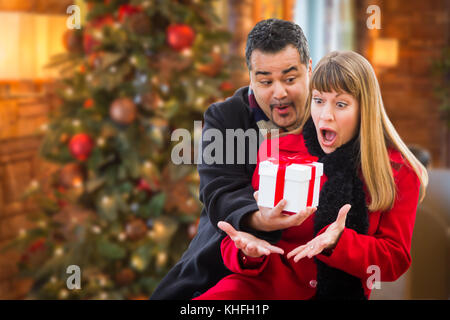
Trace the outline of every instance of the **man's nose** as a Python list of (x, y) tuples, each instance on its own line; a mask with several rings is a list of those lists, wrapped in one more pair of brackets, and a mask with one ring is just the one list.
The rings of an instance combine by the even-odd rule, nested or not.
[(278, 82), (275, 82), (274, 85), (274, 92), (273, 96), (276, 100), (280, 100), (280, 101), (286, 98), (287, 96), (287, 92), (285, 88), (282, 83)]

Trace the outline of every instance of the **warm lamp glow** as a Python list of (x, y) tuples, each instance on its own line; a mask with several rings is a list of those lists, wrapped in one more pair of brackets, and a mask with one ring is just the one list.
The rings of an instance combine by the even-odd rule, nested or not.
[(42, 79), (55, 77), (57, 75), (56, 70), (45, 69), (44, 66), (50, 61), (50, 57), (55, 54), (64, 52), (63, 35), (67, 29), (66, 24), (67, 16), (34, 14), (18, 12), (0, 12), (0, 79), (16, 80), (33, 79)]
[(389, 38), (378, 38), (374, 40), (373, 57), (373, 64), (378, 67), (393, 67), (397, 65), (398, 61), (398, 40)]

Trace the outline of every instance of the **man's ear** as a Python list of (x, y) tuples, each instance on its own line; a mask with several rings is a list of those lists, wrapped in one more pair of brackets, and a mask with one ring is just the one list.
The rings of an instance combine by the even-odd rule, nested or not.
[(312, 75), (312, 60), (310, 57), (308, 65), (308, 72), (310, 78)]

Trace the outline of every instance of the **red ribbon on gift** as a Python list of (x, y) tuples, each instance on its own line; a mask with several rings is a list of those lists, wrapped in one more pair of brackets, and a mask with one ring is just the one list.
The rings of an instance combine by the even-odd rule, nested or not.
[(275, 164), (278, 164), (278, 168), (277, 172), (275, 192), (274, 207), (283, 199), (285, 182), (285, 177), (286, 167), (292, 164), (300, 164), (309, 166), (312, 168), (311, 177), (308, 190), (307, 207), (312, 206), (313, 197), (316, 167), (310, 163), (317, 162), (318, 158), (313, 156), (300, 156), (302, 155), (288, 156), (280, 155), (280, 158), (269, 158), (268, 160)]

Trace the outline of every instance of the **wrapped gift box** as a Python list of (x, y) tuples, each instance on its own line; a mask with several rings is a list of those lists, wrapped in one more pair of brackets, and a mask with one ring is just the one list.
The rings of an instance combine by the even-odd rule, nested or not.
[(260, 184), (259, 182), (258, 203), (259, 206), (273, 208), (282, 198), (287, 201), (284, 211), (296, 213), (308, 207), (313, 207), (318, 206), (320, 189), (320, 179), (323, 174), (323, 164), (316, 161), (317, 157), (304, 157), (300, 156), (286, 157), (281, 156), (278, 160), (271, 158), (265, 161), (260, 162), (259, 166)]

